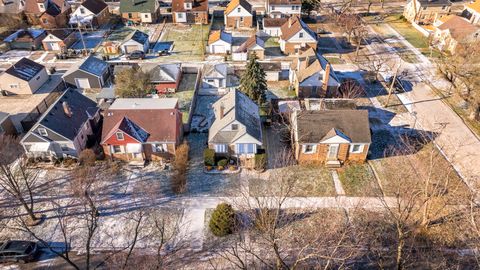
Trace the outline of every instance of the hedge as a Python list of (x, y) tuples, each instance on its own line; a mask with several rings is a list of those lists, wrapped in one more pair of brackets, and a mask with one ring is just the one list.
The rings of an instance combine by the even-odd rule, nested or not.
[(207, 148), (207, 149), (204, 150), (204, 162), (205, 166), (215, 166), (215, 151), (212, 149)]

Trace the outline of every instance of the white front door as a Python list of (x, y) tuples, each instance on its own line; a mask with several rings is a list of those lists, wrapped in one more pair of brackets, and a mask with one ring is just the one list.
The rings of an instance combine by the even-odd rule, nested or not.
[(75, 80), (77, 88), (81, 89), (90, 88), (90, 85), (88, 79), (84, 78), (75, 78)]
[(330, 144), (329, 147), (327, 159), (330, 160), (337, 160), (338, 153), (339, 147), (339, 145), (337, 144)]

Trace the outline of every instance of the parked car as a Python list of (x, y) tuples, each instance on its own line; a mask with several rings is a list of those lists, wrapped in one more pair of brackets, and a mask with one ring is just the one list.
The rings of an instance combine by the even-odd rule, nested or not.
[(165, 56), (170, 55), (170, 52), (167, 50), (162, 50), (158, 52), (159, 56)]
[(20, 262), (25, 263), (34, 260), (36, 255), (38, 251), (38, 244), (34, 242), (28, 241), (10, 240), (5, 242), (0, 242), (0, 263), (7, 262)]
[(142, 51), (134, 51), (128, 55), (127, 58), (129, 60), (144, 59), (145, 57), (145, 53)]

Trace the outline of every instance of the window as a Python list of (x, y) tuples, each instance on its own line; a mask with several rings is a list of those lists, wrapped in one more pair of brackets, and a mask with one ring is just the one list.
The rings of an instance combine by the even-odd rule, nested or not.
[(80, 12), (81, 14), (85, 14), (85, 9), (84, 8), (80, 8)]
[(48, 24), (48, 20), (44, 18), (42, 20), (43, 25), (44, 24)]
[(316, 152), (316, 145), (312, 144), (304, 144), (302, 148), (303, 148), (302, 151), (305, 154), (312, 154)]
[(124, 140), (124, 136), (122, 132), (117, 132), (116, 135), (117, 140)]
[(255, 153), (255, 144), (237, 144), (237, 153), (240, 154), (251, 154)]
[(241, 8), (237, 8), (237, 12), (240, 13), (241, 12)]
[(132, 15), (132, 13), (128, 13), (128, 17), (130, 20), (133, 16)]
[(350, 147), (350, 153), (359, 153), (363, 152), (363, 144), (352, 144)]
[(182, 19), (183, 19), (183, 13), (177, 13), (177, 18)]
[(207, 79), (208, 84), (209, 83), (213, 83), (215, 81), (212, 79)]
[(62, 151), (70, 151), (70, 149), (68, 145), (66, 144), (61, 144), (60, 146)]
[(121, 153), (122, 151), (122, 150), (121, 146), (117, 145), (113, 145), (115, 146), (112, 146), (112, 149), (113, 153)]
[(145, 19), (146, 18), (149, 18), (149, 14), (144, 14)]
[(152, 151), (154, 152), (161, 153), (166, 152), (168, 151), (167, 144), (163, 143), (165, 144), (152, 144)]
[(38, 130), (37, 130), (40, 135), (43, 136), (48, 136), (48, 134), (45, 128), (38, 128)]
[(215, 147), (215, 152), (218, 153), (226, 153), (227, 151), (227, 145), (223, 144), (215, 144), (214, 149)]
[(231, 127), (232, 130), (238, 130), (238, 124), (232, 124)]
[(20, 86), (17, 84), (10, 84), (9, 87), (12, 88), (17, 88)]
[(299, 37), (302, 38), (304, 37), (304, 33), (299, 33)]
[(39, 80), (40, 78), (40, 76), (38, 76), (37, 75), (36, 80)]
[(243, 22), (244, 21), (244, 17), (240, 17), (240, 21)]
[(275, 10), (275, 6), (271, 6), (271, 9), (274, 10)]

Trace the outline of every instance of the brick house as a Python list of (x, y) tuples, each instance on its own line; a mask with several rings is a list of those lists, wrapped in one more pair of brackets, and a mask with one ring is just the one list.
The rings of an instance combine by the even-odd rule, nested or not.
[(120, 0), (120, 11), (122, 18), (122, 20), (128, 24), (154, 23), (156, 22), (160, 16), (159, 2), (155, 0)]
[(293, 54), (297, 54), (302, 48), (311, 47), (315, 49), (317, 48), (317, 38), (315, 33), (297, 16), (293, 16), (284, 23), (281, 28), (281, 33), (279, 42), (280, 44), (280, 48), (282, 52), (289, 55)]
[(68, 25), (69, 16), (72, 12), (70, 4), (64, 0), (25, 0), (25, 8), (24, 12), (30, 25), (37, 25), (47, 29), (56, 28), (60, 28), (67, 27)]
[(229, 2), (224, 13), (224, 19), (226, 28), (236, 28), (234, 29), (243, 28), (249, 28), (253, 27), (253, 15), (252, 6), (245, 0), (234, 0)]
[(371, 142), (371, 138), (368, 114), (368, 110), (318, 110), (316, 111), (294, 111), (292, 115), (292, 129), (294, 133), (294, 147), (295, 157), (300, 164), (323, 164), (333, 167), (338, 167), (347, 162), (365, 162)]
[(172, 14), (174, 23), (197, 24), (208, 24), (208, 0), (172, 0)]
[(182, 71), (180, 63), (173, 63), (169, 64), (146, 64), (142, 65), (141, 69), (150, 75), (150, 82), (153, 86), (159, 95), (160, 94), (173, 93), (177, 91), (182, 77)]
[(109, 108), (105, 111), (102, 132), (101, 144), (107, 157), (111, 159), (117, 159), (127, 161), (148, 161), (169, 160), (175, 156), (176, 147), (182, 142), (183, 134), (182, 114), (179, 110), (178, 105), (178, 99), (174, 98), (152, 99), (154, 98), (123, 98), (115, 100)]
[(409, 22), (414, 22), (418, 24), (433, 24), (437, 20), (441, 18), (450, 14), (452, 3), (448, 0), (410, 0), (405, 6), (404, 10), (403, 15)]

